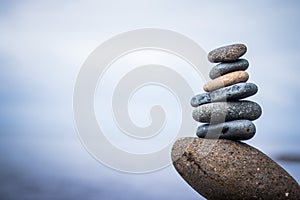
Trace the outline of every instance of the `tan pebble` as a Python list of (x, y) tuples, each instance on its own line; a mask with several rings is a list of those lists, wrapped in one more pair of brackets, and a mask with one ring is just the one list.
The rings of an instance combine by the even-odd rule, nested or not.
[(203, 89), (208, 92), (211, 91), (224, 87), (232, 85), (238, 83), (245, 82), (248, 80), (249, 76), (247, 72), (243, 71), (234, 71), (236, 72), (232, 72), (219, 77), (208, 82), (203, 86)]

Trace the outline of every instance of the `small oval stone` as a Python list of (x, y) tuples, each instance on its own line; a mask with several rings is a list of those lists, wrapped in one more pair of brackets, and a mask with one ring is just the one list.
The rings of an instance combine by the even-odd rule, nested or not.
[(181, 138), (173, 145), (171, 157), (175, 168), (182, 178), (193, 188), (204, 197), (208, 199), (293, 199), (299, 199), (300, 195), (300, 188), (297, 182), (281, 167), (269, 157), (257, 149), (244, 143), (230, 140), (217, 140), (197, 138)]
[(237, 60), (240, 57), (246, 53), (247, 49), (247, 47), (243, 44), (234, 44), (232, 45), (224, 46), (211, 51), (208, 55), (208, 59), (209, 61), (214, 63), (221, 62), (229, 62)]
[(211, 79), (214, 79), (228, 73), (235, 71), (241, 70), (245, 70), (248, 68), (249, 64), (249, 62), (245, 59), (238, 59), (237, 61), (226, 63), (221, 63), (213, 67), (210, 71), (209, 75)]
[(262, 112), (261, 107), (256, 103), (251, 101), (247, 101), (243, 100), (245, 101), (227, 102), (216, 102), (202, 105), (198, 107), (194, 110), (192, 115), (193, 115), (194, 120), (205, 123), (220, 123), (220, 122), (236, 120), (240, 119), (255, 120), (261, 116)]
[(249, 79), (249, 76), (247, 72), (243, 71), (236, 71), (224, 75), (212, 80), (207, 82), (203, 87), (204, 90), (208, 92), (211, 91), (213, 91), (217, 89), (231, 85), (238, 83), (245, 82)]
[(219, 139), (240, 140), (247, 140), (251, 138), (255, 135), (256, 130), (255, 126), (251, 121), (247, 120), (234, 120), (236, 121), (232, 121), (216, 124), (206, 124), (199, 126), (196, 133), (198, 137), (202, 138)]
[(251, 83), (238, 83), (233, 85), (218, 89), (211, 92), (199, 94), (195, 96), (191, 99), (191, 106), (196, 107), (207, 103), (223, 101), (236, 100), (245, 98), (253, 95), (257, 93), (258, 89), (258, 88), (255, 84)]

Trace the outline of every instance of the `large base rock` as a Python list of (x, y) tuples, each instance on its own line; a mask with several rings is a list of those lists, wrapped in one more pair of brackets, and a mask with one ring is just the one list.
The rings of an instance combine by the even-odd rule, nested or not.
[(175, 143), (172, 150), (172, 155), (173, 165), (181, 176), (199, 193), (203, 196), (209, 199), (300, 199), (300, 188), (297, 182), (282, 168), (270, 158), (255, 148), (243, 143), (227, 140), (217, 140), (197, 138), (182, 138)]

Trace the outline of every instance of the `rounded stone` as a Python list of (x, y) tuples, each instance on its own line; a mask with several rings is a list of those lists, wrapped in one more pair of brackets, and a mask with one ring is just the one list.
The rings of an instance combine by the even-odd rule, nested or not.
[(234, 102), (216, 102), (202, 105), (196, 108), (193, 112), (193, 117), (196, 121), (206, 123), (220, 123), (220, 122), (236, 120), (240, 119), (255, 120), (261, 116), (262, 112), (261, 107), (257, 103), (250, 101), (238, 101)]
[(211, 92), (199, 94), (195, 96), (191, 99), (191, 106), (196, 107), (207, 103), (223, 101), (228, 101), (242, 99), (253, 95), (257, 93), (258, 89), (258, 88), (255, 84), (251, 83), (238, 83), (233, 85), (218, 89)]
[(204, 90), (208, 92), (211, 91), (213, 91), (220, 88), (232, 85), (238, 83), (245, 82), (248, 80), (249, 76), (247, 72), (243, 71), (236, 71), (224, 75), (212, 80), (207, 82), (203, 87)]
[(237, 60), (237, 59), (245, 54), (247, 50), (247, 47), (243, 44), (234, 44), (232, 45), (225, 46), (212, 50), (208, 55), (208, 59), (209, 61), (214, 63), (221, 62), (229, 62)]
[(216, 124), (205, 124), (198, 127), (197, 132), (197, 136), (201, 138), (219, 139), (240, 140), (247, 140), (251, 138), (255, 135), (256, 130), (255, 126), (251, 121), (247, 120), (234, 120), (236, 121), (232, 121)]
[(183, 138), (176, 141), (172, 149), (172, 153), (171, 157), (175, 168), (182, 178), (201, 195), (208, 199), (295, 199), (299, 199), (300, 195), (300, 188), (297, 182), (281, 167), (269, 157), (257, 149), (244, 143), (230, 140), (216, 140), (197, 138)]
[(210, 71), (209, 75), (211, 79), (214, 79), (228, 73), (235, 71), (241, 70), (245, 70), (248, 68), (249, 64), (249, 62), (245, 59), (239, 59), (233, 62), (225, 63), (221, 63), (213, 67)]

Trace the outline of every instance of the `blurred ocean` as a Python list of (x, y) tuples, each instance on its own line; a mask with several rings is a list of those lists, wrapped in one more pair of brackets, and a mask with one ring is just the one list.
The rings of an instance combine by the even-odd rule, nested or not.
[[(48, 138), (25, 138), (21, 136), (2, 138), (1, 143), (0, 175), (1, 181), (0, 193), (1, 199), (80, 199), (141, 199), (165, 199), (169, 198), (174, 199), (201, 199), (197, 193), (176, 173), (174, 168), (170, 166), (162, 170), (153, 173), (137, 175), (123, 173), (115, 171), (100, 164), (89, 155), (82, 146), (75, 135), (73, 139), (68, 139), (64, 138), (60, 140)], [(283, 162), (278, 163), (295, 178), (299, 183), (300, 179), (299, 163)]]
[[(97, 46), (114, 35), (134, 29), (150, 27), (174, 30), (191, 38), (208, 51), (219, 46), (236, 42), (242, 42), (248, 45), (248, 51), (245, 57), (250, 61), (249, 73), (251, 81), (259, 86), (259, 93), (251, 99), (260, 103), (263, 109), (263, 116), (255, 122), (257, 133), (255, 137), (247, 142), (275, 159), (282, 155), (300, 155), (300, 146), (299, 119), (300, 107), (297, 101), (300, 96), (299, 64), (300, 60), (300, 15), (299, 11), (300, 3), (295, 1), (253, 1), (249, 2), (231, 1), (142, 1), (53, 1), (15, 1), (0, 1), (0, 61), (1, 65), (0, 82), (0, 181), (0, 199), (132, 199), (200, 199), (199, 195), (187, 185), (171, 166), (157, 172), (137, 175), (121, 173), (104, 166), (91, 157), (81, 144), (77, 134), (73, 118), (72, 99), (74, 84), (82, 63)], [(300, 162), (279, 161), (279, 164), (300, 183)]]

